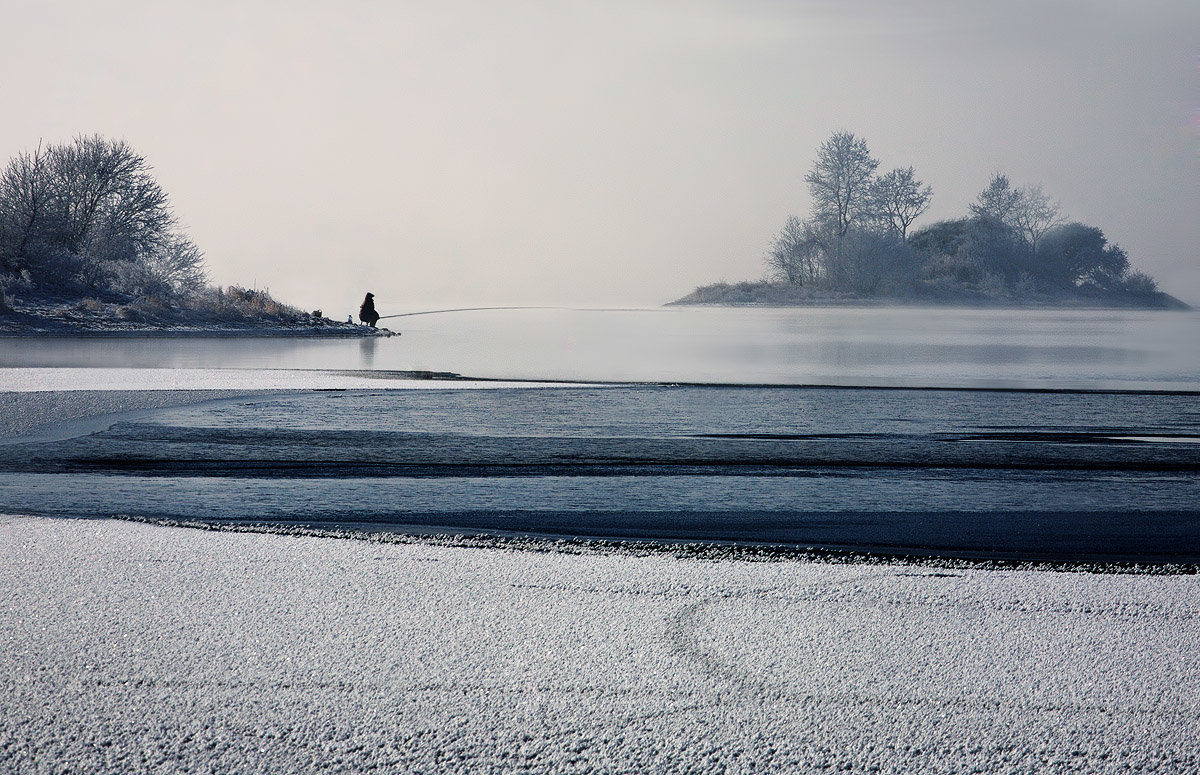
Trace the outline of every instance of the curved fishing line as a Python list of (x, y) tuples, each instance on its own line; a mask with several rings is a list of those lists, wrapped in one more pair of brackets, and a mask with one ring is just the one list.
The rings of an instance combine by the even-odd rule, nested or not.
[(562, 307), (536, 306), (497, 306), (491, 307), (458, 308), (422, 311), (380, 316), (379, 320), (403, 317), (435, 314), (470, 311), (507, 310), (534, 310), (557, 309), (567, 309)]

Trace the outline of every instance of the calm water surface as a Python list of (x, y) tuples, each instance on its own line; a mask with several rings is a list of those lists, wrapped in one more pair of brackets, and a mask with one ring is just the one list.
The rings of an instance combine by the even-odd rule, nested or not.
[(757, 542), (889, 552), (1053, 559), (1200, 562), (1200, 403), (1193, 394), (636, 385), (578, 388), (482, 390), (367, 390), (270, 394), (223, 400), (123, 420), (85, 437), (0, 444), (0, 512), (62, 516), (127, 514), (138, 517), (442, 533), (498, 533), (664, 540)]
[(645, 310), (586, 310), (552, 309), (489, 310), (420, 315), (387, 321), (403, 336), (368, 340), (194, 339), (0, 339), (0, 366), (114, 366), (152, 368), (262, 368), (403, 371), (447, 371), (480, 378), (878, 386), (1200, 390), (1200, 313), (1093, 310), (1004, 310), (837, 307), (814, 309), (737, 309), (669, 308)]
[[(446, 371), (474, 377), (655, 383), (606, 386), (480, 390), (444, 389), (284, 393), (240, 398), (121, 419), (105, 430), (71, 438), (0, 444), (0, 513), (145, 517), (444, 533), (473, 532), (670, 540), (760, 542), (889, 552), (1019, 558), (1200, 563), (1200, 315), (1190, 312), (1052, 311), (836, 308), (828, 309), (487, 310), (413, 316), (392, 321), (403, 336), (368, 340), (208, 339), (0, 339), (0, 367)], [(1032, 393), (989, 388), (1056, 388)]]

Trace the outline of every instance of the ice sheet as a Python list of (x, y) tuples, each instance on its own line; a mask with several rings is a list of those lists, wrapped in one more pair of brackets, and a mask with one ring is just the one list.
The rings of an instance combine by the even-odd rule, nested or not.
[(1194, 739), (1200, 712), (1200, 585), (1198, 577), (938, 569), (917, 567), (697, 561), (660, 556), (586, 556), (171, 529), (124, 522), (9, 518), (0, 521), (0, 659), (7, 676), (0, 684), (0, 768), (7, 771), (438, 772), (795, 772), (821, 770), (895, 772), (1196, 771), (1200, 763)]
[(449, 389), (468, 388), (477, 389), (543, 386), (547, 383), (490, 381), (418, 379), (388, 376), (383, 373), (373, 376), (364, 376), (325, 370), (282, 369), (138, 368), (11, 367), (0, 369), (0, 392), (9, 391), (15, 392), (81, 390), (241, 390), (245, 391), (315, 389)]

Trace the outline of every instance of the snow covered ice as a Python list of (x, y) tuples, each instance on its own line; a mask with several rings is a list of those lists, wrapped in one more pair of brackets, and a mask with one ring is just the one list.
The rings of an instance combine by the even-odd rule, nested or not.
[(712, 562), (663, 556), (577, 555), (176, 529), (119, 521), (7, 517), (0, 524), (0, 656), (7, 678), (0, 686), (0, 759), (15, 772), (740, 772), (827, 769), (892, 772), (1195, 771), (1200, 765), (1194, 737), (1200, 725), (1200, 580), (1196, 576), (941, 569), (908, 565)]

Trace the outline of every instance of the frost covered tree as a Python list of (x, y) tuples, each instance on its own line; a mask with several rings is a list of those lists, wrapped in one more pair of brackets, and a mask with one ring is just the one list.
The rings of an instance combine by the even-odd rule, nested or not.
[(1020, 193), (1014, 188), (1006, 175), (999, 173), (995, 173), (988, 185), (978, 196), (976, 202), (969, 205), (969, 210), (972, 216), (979, 219), (992, 219), (1005, 224), (1011, 224), (1012, 215), (1020, 199)]
[(864, 224), (872, 215), (871, 192), (878, 161), (872, 157), (865, 140), (845, 130), (838, 130), (818, 148), (817, 157), (805, 179), (813, 201), (814, 219), (828, 225), (839, 239), (845, 237), (853, 226)]
[(34, 153), (23, 152), (14, 157), (0, 175), (0, 272), (18, 273), (27, 269), (26, 258), (32, 242), (48, 226), (51, 191), (51, 179), (48, 171), (49, 155), (40, 144)]
[(52, 148), (50, 170), (56, 195), (53, 201), (65, 246), (74, 252), (81, 252), (93, 246), (108, 250), (130, 250), (146, 253), (161, 245), (175, 223), (165, 193), (151, 175), (148, 162), (123, 141), (111, 141), (98, 136), (79, 137), (71, 144)]
[(891, 298), (954, 301), (1020, 302), (1083, 299), (1093, 303), (1114, 301), (1165, 304), (1151, 278), (1130, 269), (1128, 256), (1120, 246), (1108, 243), (1101, 229), (1080, 223), (1066, 223), (1057, 204), (1039, 185), (1015, 187), (1006, 174), (996, 172), (969, 208), (969, 216), (917, 228), (913, 225), (929, 208), (933, 189), (918, 178), (910, 165), (876, 176), (878, 165), (864, 140), (847, 131), (836, 131), (822, 144), (806, 177), (813, 208), (807, 219), (791, 216), (767, 248), (766, 262), (769, 279), (792, 286), (809, 286), (803, 292), (793, 288), (774, 298), (816, 299), (825, 293)]
[(771, 245), (766, 260), (770, 275), (790, 284), (818, 283), (836, 291), (871, 292), (884, 287), (903, 293), (912, 285), (912, 253), (904, 244), (909, 227), (928, 207), (933, 189), (917, 179), (912, 167), (899, 168), (876, 178), (879, 163), (872, 155), (865, 140), (840, 129), (820, 145), (814, 163), (805, 178), (812, 199), (812, 213), (805, 219), (790, 217)]
[(1019, 190), (1016, 204), (1011, 215), (1011, 224), (1025, 239), (1031, 250), (1036, 252), (1044, 236), (1051, 230), (1063, 222), (1059, 205), (1049, 199), (1043, 191), (1041, 185), (1031, 187), (1025, 186)]
[(876, 178), (871, 189), (871, 209), (874, 216), (885, 228), (903, 239), (907, 237), (908, 230), (914, 220), (924, 213), (928, 208), (932, 197), (932, 188), (916, 178), (913, 167), (895, 169), (885, 175)]
[(1063, 223), (1060, 207), (1047, 196), (1040, 185), (1014, 188), (1006, 175), (996, 173), (988, 185), (978, 196), (976, 202), (969, 206), (972, 216), (978, 219), (990, 219), (1000, 222), (1021, 235), (1031, 251), (1036, 251), (1043, 237), (1053, 228)]
[(824, 246), (820, 237), (814, 230), (810, 222), (804, 221), (795, 216), (789, 216), (784, 226), (776, 236), (767, 254), (767, 264), (769, 272), (778, 279), (791, 284), (800, 285), (816, 280), (821, 275), (821, 252)]
[[(70, 143), (40, 147), (35, 152), (17, 154), (0, 175), (0, 272), (26, 275), (38, 285), (48, 289), (78, 286), (86, 289), (136, 293), (153, 292), (163, 294), (186, 292), (203, 284), (203, 254), (180, 234), (165, 192), (153, 177), (149, 163), (126, 143), (95, 135), (77, 137)], [(144, 281), (149, 277), (157, 278), (153, 284)]]
[(1119, 245), (1109, 244), (1102, 230), (1096, 227), (1080, 223), (1070, 223), (1050, 229), (1041, 241), (1037, 254), (1039, 274), (1047, 279), (1064, 286), (1091, 285), (1105, 289), (1117, 288), (1128, 277), (1129, 263), (1126, 253)]

